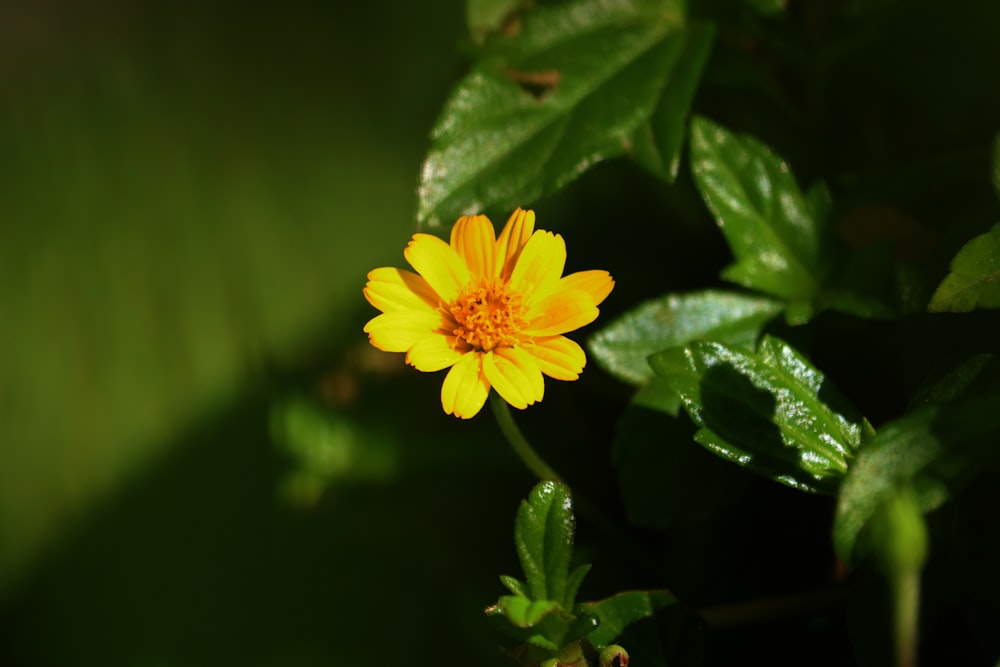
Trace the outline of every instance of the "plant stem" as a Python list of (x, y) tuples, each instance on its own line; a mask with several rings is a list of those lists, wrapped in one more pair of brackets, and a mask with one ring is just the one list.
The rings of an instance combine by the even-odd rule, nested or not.
[(898, 667), (914, 667), (917, 663), (917, 654), (916, 650), (919, 619), (920, 576), (919, 570), (902, 573), (894, 586), (896, 663)]
[(491, 392), (489, 397), (490, 405), (501, 431), (514, 451), (526, 466), (539, 480), (544, 481), (548, 480), (562, 482), (562, 478), (541, 458), (521, 432), (514, 420), (508, 404), (495, 392)]
[[(491, 407), (502, 432), (518, 456), (532, 473), (541, 481), (553, 481), (565, 483), (561, 477), (541, 458), (518, 428), (508, 405), (497, 393), (491, 392), (489, 398)], [(612, 540), (618, 550), (628, 555), (638, 564), (652, 573), (658, 573), (657, 564), (628, 533), (585, 497), (578, 493), (574, 493), (574, 503), (581, 514), (600, 531)]]

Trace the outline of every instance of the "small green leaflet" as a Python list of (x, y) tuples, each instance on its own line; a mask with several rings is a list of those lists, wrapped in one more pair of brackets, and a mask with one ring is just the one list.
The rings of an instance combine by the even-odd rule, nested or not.
[(856, 547), (861, 531), (880, 507), (901, 486), (912, 486), (921, 510), (926, 512), (942, 504), (969, 479), (985, 470), (995, 469), (1000, 459), (996, 445), (1000, 427), (995, 416), (1000, 410), (1000, 394), (990, 393), (982, 395), (973, 395), (939, 405), (930, 404), (880, 428), (878, 434), (861, 448), (841, 486), (833, 529), (834, 545), (839, 556), (847, 564), (857, 558)]
[(927, 309), (933, 312), (964, 312), (986, 308), (1000, 308), (1000, 223), (989, 231), (972, 239), (956, 254), (951, 263), (950, 272), (938, 287), (931, 299)]
[(515, 524), (515, 545), (526, 579), (528, 591), (532, 600), (553, 600), (565, 609), (571, 608), (578, 588), (588, 567), (578, 568), (573, 574), (569, 574), (569, 564), (572, 554), (575, 524), (570, 493), (565, 485), (551, 481), (537, 484), (527, 499), (521, 503)]
[(724, 270), (722, 277), (735, 283), (799, 304), (808, 303), (818, 294), (827, 270), (821, 257), (826, 225), (825, 214), (810, 200), (822, 198), (804, 196), (787, 164), (767, 147), (751, 137), (734, 134), (703, 117), (692, 120), (690, 141), (692, 169), (697, 187), (724, 234), (736, 259), (735, 263)]
[(658, 590), (654, 591), (627, 591), (603, 600), (579, 605), (581, 610), (596, 617), (599, 621), (597, 628), (588, 634), (588, 638), (595, 647), (600, 648), (613, 643), (627, 626), (642, 619), (651, 617), (659, 610), (678, 603), (677, 599), (668, 591)]

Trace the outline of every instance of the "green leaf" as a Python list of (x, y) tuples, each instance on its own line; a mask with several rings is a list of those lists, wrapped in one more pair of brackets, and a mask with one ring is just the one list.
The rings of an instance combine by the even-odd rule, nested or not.
[(678, 603), (677, 599), (667, 591), (657, 590), (655, 591), (626, 591), (600, 601), (578, 605), (578, 611), (595, 616), (599, 621), (597, 628), (588, 634), (588, 640), (599, 649), (613, 643), (629, 625), (643, 619), (652, 617), (657, 611)]
[(486, 610), (489, 616), (506, 618), (511, 626), (501, 626), (518, 640), (551, 651), (557, 651), (588, 633), (596, 626), (597, 619), (585, 612), (571, 613), (576, 593), (591, 566), (581, 565), (570, 574), (568, 570), (573, 544), (575, 522), (569, 488), (560, 483), (547, 481), (537, 484), (520, 506), (515, 524), (515, 545), (527, 580), (526, 584), (512, 577), (501, 575), (501, 581), (514, 595), (501, 597), (497, 604)]
[(517, 595), (502, 596), (497, 603), (497, 607), (502, 615), (514, 625), (521, 628), (530, 628), (536, 626), (547, 616), (560, 613), (562, 609), (558, 602), (551, 600), (533, 600)]
[(664, 86), (652, 115), (647, 122), (638, 127), (632, 142), (632, 156), (637, 162), (657, 176), (671, 182), (677, 178), (685, 134), (687, 117), (705, 65), (711, 52), (714, 35), (714, 26), (706, 23), (693, 23), (679, 35), (683, 43), (682, 51), (676, 60)]
[(944, 405), (930, 405), (882, 427), (875, 438), (860, 449), (841, 486), (833, 529), (834, 546), (843, 562), (851, 562), (857, 555), (856, 545), (861, 531), (881, 505), (902, 484), (913, 484), (922, 511), (928, 511), (942, 504), (972, 476), (996, 464), (999, 458), (995, 441), (1000, 432), (1000, 425), (994, 416), (1000, 412), (1000, 393), (972, 397)]
[(514, 595), (528, 598), (530, 593), (525, 583), (517, 579), (517, 578), (506, 575), (501, 575), (500, 578), (501, 583)]
[(598, 619), (584, 607), (578, 608), (574, 614), (569, 614), (559, 602), (552, 600), (530, 600), (522, 596), (502, 596), (497, 603), (486, 610), (487, 616), (507, 620), (499, 626), (505, 633), (522, 642), (555, 652), (560, 650), (594, 630), (598, 624)]
[[(535, 485), (527, 500), (521, 502), (515, 525), (515, 545), (526, 579), (531, 598), (535, 600), (554, 600), (565, 608), (571, 607), (567, 602), (567, 595), (570, 591), (569, 564), (572, 553), (575, 527), (571, 496), (568, 487), (557, 482), (547, 481)], [(579, 581), (573, 581), (573, 587), (579, 587)]]
[(958, 252), (952, 261), (949, 274), (938, 287), (931, 299), (928, 309), (932, 312), (965, 312), (982, 308), (1000, 308), (1000, 224), (996, 224), (990, 231), (972, 239)]
[(615, 320), (590, 339), (588, 346), (591, 353), (606, 370), (620, 379), (635, 384), (644, 384), (654, 376), (646, 358), (653, 353), (699, 340), (716, 340), (737, 346), (753, 347), (763, 325), (782, 310), (784, 304), (765, 297), (728, 291), (706, 290), (688, 294), (671, 294), (646, 302)]
[(777, 338), (764, 336), (755, 354), (716, 342), (700, 342), (652, 355), (650, 362), (655, 372), (664, 378), (681, 397), (688, 414), (699, 427), (694, 439), (716, 454), (795, 488), (810, 491), (832, 492), (846, 471), (854, 450), (861, 441), (862, 417), (844, 401), (821, 373), (792, 348)]
[(572, 608), (574, 604), (580, 587), (584, 579), (591, 569), (591, 564), (582, 564), (572, 571), (567, 580), (565, 598), (565, 607)]
[(826, 220), (814, 216), (816, 206), (804, 196), (787, 164), (767, 147), (751, 137), (737, 135), (702, 117), (692, 120), (691, 137), (691, 165), (697, 187), (724, 234), (737, 262), (724, 270), (722, 277), (738, 284), (798, 303), (809, 302), (818, 292), (825, 273), (821, 259)]
[(666, 381), (654, 375), (649, 382), (639, 388), (632, 398), (632, 405), (646, 408), (665, 413), (673, 417), (678, 417), (682, 403), (680, 397)]
[(562, 645), (562, 637), (566, 635), (567, 629), (572, 620), (565, 615), (560, 604), (552, 600), (529, 600), (523, 596), (501, 596), (496, 604), (486, 610), (486, 616), (505, 619), (507, 623), (500, 626), (506, 633), (523, 643), (527, 643), (551, 651), (558, 651)]
[[(683, 94), (694, 86), (691, 68), (700, 68), (699, 49), (711, 33), (701, 26), (689, 34), (679, 0), (639, 0), (629, 3), (600, 0), (577, 0), (538, 7), (525, 15), (517, 34), (494, 42), (490, 56), (480, 59), (453, 91), (432, 133), (432, 145), (424, 164), (419, 187), (418, 223), (433, 225), (452, 222), (458, 215), (494, 208), (507, 210), (559, 189), (598, 161), (626, 153), (638, 128), (649, 122), (667, 151), (675, 138)], [(678, 95), (677, 100), (663, 100), (665, 91)], [(680, 78), (675, 86), (668, 87), (675, 76)]]

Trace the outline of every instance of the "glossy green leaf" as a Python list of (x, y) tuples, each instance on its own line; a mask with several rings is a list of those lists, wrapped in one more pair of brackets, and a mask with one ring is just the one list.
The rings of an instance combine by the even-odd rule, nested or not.
[(654, 375), (648, 382), (640, 387), (633, 396), (632, 401), (633, 405), (647, 408), (667, 414), (674, 417), (678, 416), (682, 403), (680, 397), (664, 379)]
[(620, 379), (635, 384), (644, 384), (654, 376), (646, 358), (653, 353), (699, 340), (716, 340), (737, 346), (753, 347), (763, 325), (782, 310), (784, 304), (765, 297), (718, 290), (706, 290), (688, 294), (670, 294), (644, 303), (613, 321), (590, 339), (588, 346), (592, 355), (606, 370)]
[(711, 52), (715, 29), (711, 24), (694, 22), (678, 35), (683, 44), (650, 118), (636, 130), (632, 143), (632, 157), (640, 164), (657, 176), (672, 183), (677, 177), (685, 135), (687, 117), (705, 65)]
[(587, 635), (589, 640), (597, 649), (614, 643), (626, 627), (637, 621), (651, 617), (658, 611), (678, 603), (677, 599), (667, 591), (657, 590), (655, 591), (631, 591), (623, 592), (600, 601), (585, 603), (578, 606), (580, 610), (596, 617), (599, 622), (598, 627)]
[(596, 618), (585, 610), (571, 612), (577, 592), (591, 566), (583, 564), (570, 573), (568, 569), (572, 553), (575, 522), (569, 489), (561, 483), (547, 481), (537, 484), (520, 506), (515, 524), (515, 544), (527, 584), (510, 576), (501, 576), (501, 581), (514, 595), (500, 597), (498, 603), (486, 610), (489, 616), (505, 618), (509, 623), (500, 627), (520, 642), (544, 649), (541, 657), (548, 657), (591, 631), (597, 624)]
[(536, 485), (526, 500), (521, 502), (515, 525), (515, 545), (525, 576), (530, 597), (535, 600), (554, 600), (565, 608), (571, 607), (567, 594), (579, 586), (579, 580), (569, 581), (569, 564), (572, 553), (575, 527), (575, 521), (569, 489), (564, 484), (548, 481)]
[(653, 355), (650, 362), (655, 372), (666, 380), (681, 397), (688, 414), (699, 427), (694, 439), (714, 453), (792, 487), (809, 491), (833, 492), (846, 470), (862, 436), (862, 417), (846, 403), (820, 372), (790, 346), (776, 338), (765, 336), (754, 353), (715, 342), (697, 342)]
[[(532, 201), (565, 185), (598, 161), (627, 153), (636, 130), (648, 122), (668, 149), (683, 118), (680, 95), (694, 86), (689, 70), (700, 65), (697, 45), (711, 36), (703, 27), (688, 35), (682, 3), (675, 0), (637, 0), (633, 2), (606, 2), (602, 0), (574, 0), (563, 3), (539, 6), (526, 14), (515, 35), (494, 41), (490, 55), (479, 60), (452, 93), (432, 133), (432, 145), (424, 164), (419, 186), (418, 222), (431, 225), (450, 224), (459, 214), (497, 208), (507, 210)], [(679, 98), (664, 102), (662, 95), (668, 90)], [(667, 88), (674, 75), (682, 78), (675, 88)]]
[(951, 263), (949, 274), (938, 287), (931, 299), (928, 309), (933, 312), (964, 312), (985, 308), (1000, 308), (1000, 224), (996, 224), (990, 231), (972, 239), (957, 253)]
[(840, 489), (833, 530), (834, 546), (843, 562), (850, 562), (855, 555), (859, 535), (872, 516), (900, 484), (912, 484), (922, 510), (927, 511), (940, 505), (971, 476), (989, 467), (995, 467), (999, 458), (995, 441), (1000, 432), (1000, 426), (995, 417), (1000, 411), (1000, 394), (986, 394), (943, 405), (930, 405), (882, 427), (874, 439), (861, 448)]
[(821, 252), (826, 220), (815, 217), (813, 207), (797, 184), (788, 165), (768, 148), (753, 138), (735, 134), (701, 116), (693, 120), (691, 130), (691, 165), (697, 187), (729, 243), (736, 262), (724, 270), (722, 277), (738, 284), (799, 303), (809, 302), (818, 292), (825, 273)]

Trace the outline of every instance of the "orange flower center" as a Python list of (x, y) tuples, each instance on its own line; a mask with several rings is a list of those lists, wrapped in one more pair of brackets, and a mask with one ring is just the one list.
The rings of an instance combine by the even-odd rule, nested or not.
[(484, 279), (478, 283), (472, 283), (462, 292), (450, 308), (450, 312), (458, 326), (453, 331), (453, 335), (475, 348), (485, 351), (489, 351), (497, 347), (510, 347), (516, 345), (521, 328), (526, 324), (523, 318), (525, 310), (520, 293), (509, 291), (506, 283), (500, 279), (489, 281)]

